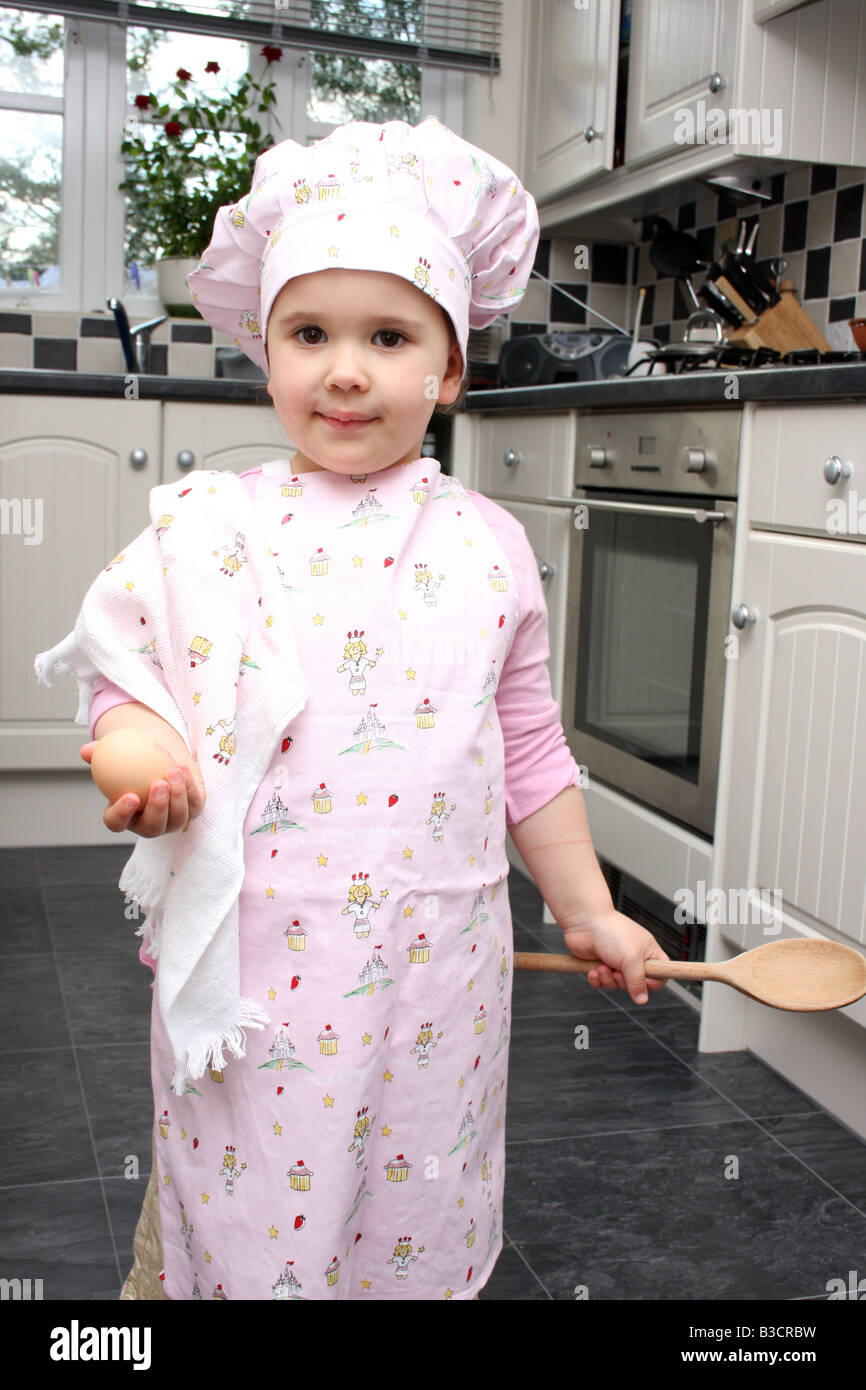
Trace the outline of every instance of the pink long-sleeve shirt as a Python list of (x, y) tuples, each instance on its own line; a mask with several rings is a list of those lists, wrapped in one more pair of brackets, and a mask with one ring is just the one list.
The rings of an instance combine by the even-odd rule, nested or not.
[[(522, 526), (510, 513), (480, 493), (467, 492), (508, 558), (521, 600), (521, 619), (497, 687), (495, 701), (504, 740), (506, 780), (506, 821), (515, 825), (553, 800), (561, 791), (577, 782), (577, 767), (566, 742), (556, 701), (552, 697), (548, 667), (549, 649), (547, 608), (535, 560)], [(104, 678), (95, 684), (90, 710), (91, 739), (99, 718), (115, 705), (134, 701), (134, 697)], [(254, 498), (261, 467), (256, 467), (238, 475)]]

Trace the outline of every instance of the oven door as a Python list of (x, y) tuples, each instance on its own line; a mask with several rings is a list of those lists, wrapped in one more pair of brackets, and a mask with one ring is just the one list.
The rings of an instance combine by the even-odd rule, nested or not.
[(574, 496), (579, 506), (570, 548), (562, 722), (575, 760), (595, 779), (708, 837), (713, 837), (736, 508), (734, 501), (581, 489)]

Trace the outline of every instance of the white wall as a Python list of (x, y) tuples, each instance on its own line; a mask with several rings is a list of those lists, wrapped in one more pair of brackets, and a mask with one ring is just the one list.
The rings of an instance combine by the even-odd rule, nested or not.
[(524, 34), (527, 8), (532, 0), (502, 0), (501, 73), (492, 79), (478, 74), (468, 74), (466, 78), (466, 98), (463, 137), (503, 161), (525, 182), (523, 169), (525, 50)]

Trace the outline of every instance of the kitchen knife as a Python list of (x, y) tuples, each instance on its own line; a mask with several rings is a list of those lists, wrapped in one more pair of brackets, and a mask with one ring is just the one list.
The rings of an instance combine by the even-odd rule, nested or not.
[(747, 273), (743, 271), (737, 260), (735, 253), (728, 253), (722, 263), (723, 275), (755, 314), (760, 315), (769, 305), (769, 298), (749, 277)]
[(708, 277), (716, 288), (742, 317), (745, 324), (751, 324), (755, 322), (757, 317), (751, 307), (739, 294), (724, 275), (716, 264), (712, 264), (708, 273)]
[(768, 298), (770, 307), (779, 302), (780, 296), (772, 280), (757, 263), (754, 258), (754, 248), (758, 227), (756, 223), (742, 257), (737, 256), (737, 261), (740, 268), (756, 285), (761, 292)]
[[(773, 305), (775, 292), (767, 282), (762, 272), (756, 272), (754, 260), (743, 250), (748, 226), (744, 220), (740, 226), (739, 236), (736, 250), (727, 254), (723, 263), (724, 274), (740, 295), (757, 314), (761, 314), (765, 309)], [(750, 244), (754, 246), (755, 230), (750, 239)]]
[(728, 324), (733, 327), (738, 328), (742, 326), (744, 322), (743, 317), (724, 296), (708, 282), (698, 288), (698, 294), (705, 304), (712, 309)]

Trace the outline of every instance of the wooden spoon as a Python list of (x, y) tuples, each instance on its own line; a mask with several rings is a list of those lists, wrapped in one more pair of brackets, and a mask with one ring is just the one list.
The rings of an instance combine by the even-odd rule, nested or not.
[[(646, 977), (713, 981), (729, 985), (745, 995), (771, 1007), (795, 1011), (817, 1011), (841, 1008), (854, 1002), (866, 994), (866, 958), (856, 950), (843, 944), (815, 938), (794, 938), (769, 942), (724, 962), (683, 962), (647, 960), (644, 964)], [(602, 962), (578, 959), (572, 955), (514, 952), (515, 969), (560, 971), (585, 974), (600, 966)]]

